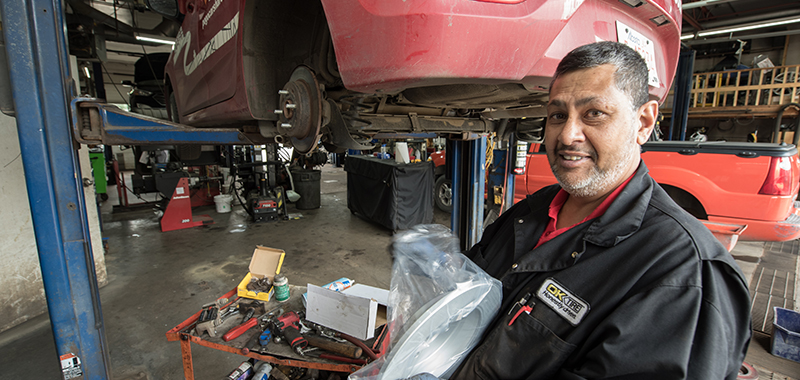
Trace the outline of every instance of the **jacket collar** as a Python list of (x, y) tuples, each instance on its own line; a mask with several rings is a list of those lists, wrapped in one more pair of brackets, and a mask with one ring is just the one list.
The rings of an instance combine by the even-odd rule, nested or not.
[(630, 236), (640, 228), (650, 201), (653, 189), (653, 181), (648, 174), (649, 170), (640, 159), (640, 164), (631, 180), (602, 216), (593, 221), (586, 231), (584, 240), (598, 246), (609, 247), (616, 245)]

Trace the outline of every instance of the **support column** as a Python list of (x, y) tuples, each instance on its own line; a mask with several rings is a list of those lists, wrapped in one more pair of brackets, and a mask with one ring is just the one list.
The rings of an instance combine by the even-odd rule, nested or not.
[(462, 250), (468, 249), (480, 240), (483, 230), (484, 197), (485, 185), (486, 137), (482, 136), (477, 139), (465, 141), (452, 141), (448, 146), (447, 155), (448, 163), (452, 162), (452, 172), (453, 210), (451, 216), (451, 229), (459, 238)]
[(82, 373), (83, 379), (109, 379), (106, 344), (95, 271), (89, 239), (89, 233), (76, 144), (72, 138), (69, 122), (68, 102), (73, 92), (70, 87), (63, 8), (60, 0), (3, 0), (0, 4), (13, 93), (21, 152), (50, 319), (58, 355), (76, 365), (71, 374)]
[(688, 120), (688, 112), (692, 85), (693, 69), (695, 54), (695, 50), (681, 50), (679, 61), (674, 82), (674, 92), (672, 112), (669, 130), (665, 137), (669, 140), (677, 140), (682, 141), (686, 140), (686, 135)]

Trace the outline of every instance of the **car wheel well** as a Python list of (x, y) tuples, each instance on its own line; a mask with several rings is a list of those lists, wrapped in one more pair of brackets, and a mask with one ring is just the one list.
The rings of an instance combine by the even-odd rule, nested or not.
[(708, 219), (708, 214), (700, 201), (693, 195), (687, 191), (671, 185), (660, 184), (661, 186), (673, 200), (677, 204), (686, 211), (698, 219)]

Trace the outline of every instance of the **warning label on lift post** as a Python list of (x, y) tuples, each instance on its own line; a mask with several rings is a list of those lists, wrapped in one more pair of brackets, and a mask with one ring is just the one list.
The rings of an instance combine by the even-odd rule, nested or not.
[(80, 358), (72, 353), (67, 353), (69, 354), (61, 355), (60, 357), (63, 379), (67, 380), (83, 378), (81, 377), (83, 376)]

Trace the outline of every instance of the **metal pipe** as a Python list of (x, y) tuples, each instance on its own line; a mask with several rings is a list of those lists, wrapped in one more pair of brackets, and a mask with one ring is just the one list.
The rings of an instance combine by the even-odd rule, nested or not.
[(689, 3), (683, 3), (681, 6), (682, 10), (684, 10), (702, 7), (710, 5), (722, 4), (737, 1), (735, 0), (706, 0), (702, 1), (698, 1)]
[(778, 18), (794, 16), (800, 14), (800, 9), (795, 9), (791, 10), (787, 10), (761, 14), (741, 17), (737, 17), (727, 20), (705, 22), (701, 25), (706, 29), (724, 27), (734, 25), (740, 25), (740, 24), (774, 19)]
[[(783, 115), (786, 109), (790, 107), (796, 107), (800, 112), (800, 104), (796, 103), (790, 103), (782, 106), (779, 110), (776, 117), (776, 122), (773, 133), (772, 139), (772, 143), (779, 143), (779, 138), (782, 120)], [(800, 138), (800, 130), (795, 131), (793, 143), (796, 147)]]
[(800, 34), (800, 29), (796, 30), (791, 30), (776, 32), (757, 34), (752, 35), (734, 36), (725, 37), (709, 39), (700, 39), (686, 40), (682, 41), (682, 43), (690, 46), (695, 45), (709, 44), (713, 43), (724, 42), (738, 39), (739, 40), (744, 40), (762, 38), (766, 38), (782, 36), (786, 36)]

